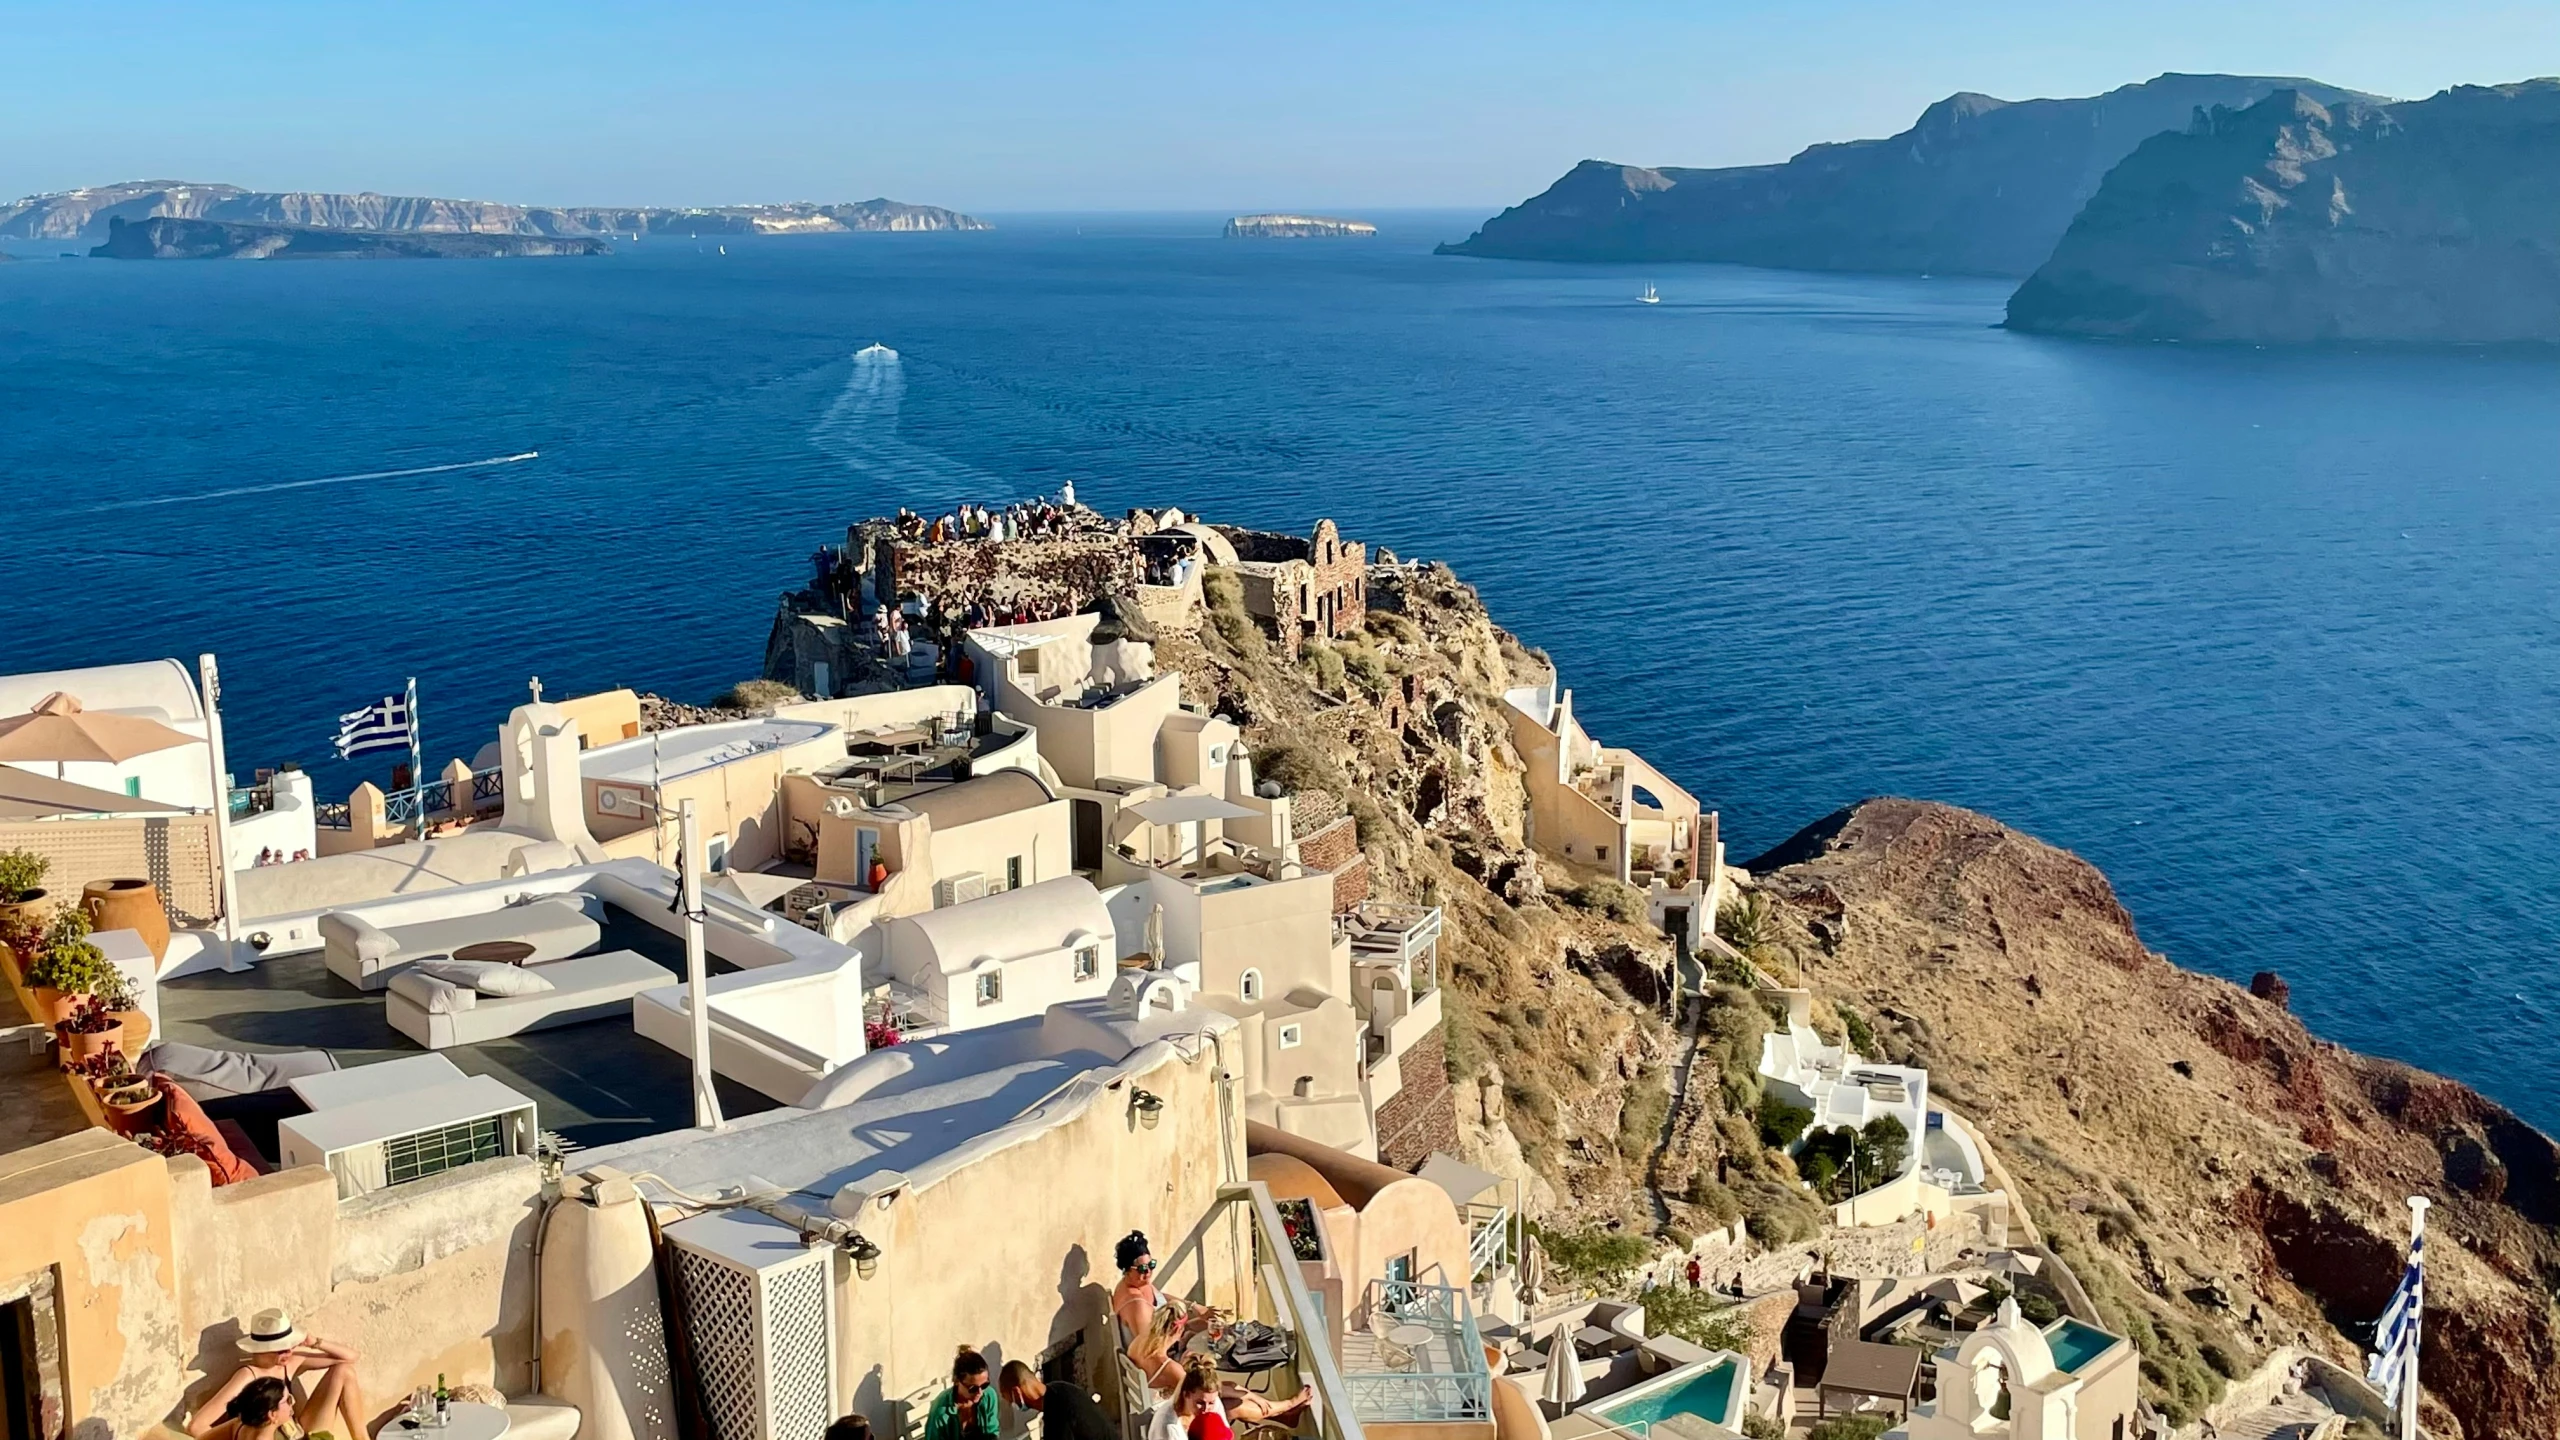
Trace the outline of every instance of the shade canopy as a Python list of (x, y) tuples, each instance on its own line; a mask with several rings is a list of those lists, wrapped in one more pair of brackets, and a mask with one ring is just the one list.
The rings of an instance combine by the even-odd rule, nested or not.
[(1943, 1277), (1933, 1282), (1922, 1291), (1923, 1296), (1961, 1308), (1967, 1307), (1987, 1293), (1985, 1287), (1954, 1277)]
[(1907, 1404), (1916, 1391), (1923, 1351), (1912, 1347), (1840, 1338), (1831, 1344), (1819, 1387), (1821, 1391), (1889, 1399)]
[(183, 808), (90, 787), (0, 764), (0, 820), (44, 819), (67, 815), (173, 813)]
[(2019, 1275), (2035, 1275), (2042, 1269), (2042, 1258), (2022, 1252), (2005, 1250), (1992, 1252), (1985, 1261), (1985, 1267), (1997, 1272)]
[(1542, 1398), (1558, 1406), (1560, 1410), (1568, 1410), (1583, 1399), (1587, 1391), (1573, 1343), (1573, 1334), (1570, 1328), (1559, 1328), (1549, 1345), (1544, 1388)]
[(1207, 795), (1170, 795), (1138, 802), (1123, 807), (1123, 813), (1132, 815), (1151, 825), (1165, 825), (1194, 822), (1260, 818), (1258, 812), (1218, 797)]
[(76, 696), (60, 691), (44, 697), (29, 714), (0, 719), (0, 762), (119, 763), (141, 755), (196, 742), (198, 738), (143, 717), (85, 710)]

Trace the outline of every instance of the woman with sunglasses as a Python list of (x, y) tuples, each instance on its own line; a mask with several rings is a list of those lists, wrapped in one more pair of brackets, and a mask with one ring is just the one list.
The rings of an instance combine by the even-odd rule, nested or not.
[[(1115, 1246), (1115, 1262), (1122, 1272), (1111, 1296), (1112, 1310), (1121, 1328), (1125, 1353), (1155, 1392), (1178, 1399), (1187, 1373), (1181, 1354), (1193, 1335), (1213, 1329), (1224, 1313), (1208, 1305), (1190, 1305), (1163, 1294), (1155, 1283), (1156, 1265), (1143, 1232), (1133, 1231)], [(1229, 1384), (1213, 1388), (1211, 1400), (1236, 1420), (1290, 1424), (1313, 1401), (1312, 1387), (1303, 1387), (1298, 1395), (1283, 1403)]]
[(959, 1348), (952, 1366), (952, 1384), (937, 1396), (930, 1408), (922, 1440), (994, 1440), (998, 1433), (997, 1403), (985, 1357), (965, 1344)]

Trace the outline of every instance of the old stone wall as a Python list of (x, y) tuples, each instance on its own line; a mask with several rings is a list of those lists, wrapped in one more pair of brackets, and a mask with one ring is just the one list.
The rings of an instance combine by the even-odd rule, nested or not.
[(1443, 1033), (1435, 1030), (1411, 1046), (1398, 1060), (1404, 1087), (1376, 1113), (1380, 1162), (1398, 1169), (1415, 1170), (1435, 1152), (1456, 1155), (1460, 1153), (1455, 1099), (1447, 1077)]
[(1339, 640), (1361, 633), (1366, 613), (1367, 546), (1343, 539), (1331, 519), (1319, 520), (1310, 539), (1308, 561), (1314, 571), (1313, 619), (1319, 633)]

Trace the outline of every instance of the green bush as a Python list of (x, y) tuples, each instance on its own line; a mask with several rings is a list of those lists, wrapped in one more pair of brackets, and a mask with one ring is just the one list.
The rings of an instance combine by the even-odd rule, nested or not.
[(1372, 695), (1382, 694), (1392, 685), (1392, 678), (1383, 657), (1367, 645), (1348, 641), (1336, 650), (1351, 678)]
[(99, 947), (85, 938), (51, 940), (29, 968), (26, 979), (29, 986), (48, 988), (68, 994), (111, 996), (123, 992), (122, 976)]
[(739, 682), (717, 696), (712, 703), (715, 707), (748, 710), (760, 710), (774, 706), (798, 702), (803, 698), (798, 691), (788, 684), (777, 680), (758, 678)]
[(1748, 1355), (1754, 1335), (1746, 1313), (1738, 1306), (1716, 1298), (1712, 1291), (1681, 1286), (1648, 1287), (1636, 1297), (1645, 1310), (1646, 1329), (1653, 1334), (1671, 1334), (1706, 1348), (1726, 1350)]
[(1860, 1013), (1847, 1005), (1836, 1005), (1849, 1047), (1862, 1057), (1870, 1060), (1879, 1058), (1877, 1040), (1874, 1032)]
[(1640, 923), (1645, 919), (1646, 909), (1644, 898), (1630, 886), (1609, 878), (1596, 877), (1561, 893), (1567, 902), (1581, 909), (1604, 914), (1623, 923)]
[(1774, 928), (1768, 902), (1757, 890), (1743, 893), (1737, 900), (1720, 908), (1716, 917), (1716, 930), (1719, 936), (1736, 948), (1747, 953), (1768, 944), (1774, 937)]
[(41, 887), (49, 870), (49, 862), (46, 857), (25, 849), (0, 850), (0, 903), (14, 901), (17, 897)]
[(1667, 1084), (1655, 1074), (1648, 1073), (1632, 1086), (1621, 1111), (1619, 1133), (1619, 1149), (1622, 1156), (1637, 1160), (1650, 1153), (1659, 1143), (1670, 1113), (1671, 1097)]
[(1807, 1433), (1807, 1440), (1877, 1440), (1893, 1423), (1890, 1417), (1882, 1414), (1857, 1414), (1832, 1417), (1814, 1426)]
[(1618, 1284), (1649, 1257), (1651, 1247), (1644, 1239), (1627, 1232), (1593, 1228), (1570, 1233), (1531, 1221), (1531, 1232), (1551, 1263), (1571, 1276), (1605, 1288)]
[(1484, 1041), (1474, 1025), (1459, 1015), (1454, 1006), (1443, 1021), (1444, 1064), (1448, 1078), (1454, 1084), (1466, 1081), (1482, 1073), (1490, 1060)]
[(1747, 1410), (1742, 1421), (1742, 1430), (1748, 1440), (1786, 1440), (1788, 1429), (1783, 1423), (1756, 1410)]
[(1697, 1208), (1716, 1227), (1728, 1226), (1745, 1216), (1741, 1200), (1731, 1190), (1715, 1181), (1710, 1171), (1702, 1169), (1693, 1176), (1682, 1197), (1690, 1205)]
[(1319, 640), (1308, 644), (1301, 656), (1301, 665), (1311, 673), (1318, 689), (1328, 694), (1338, 694), (1343, 691), (1345, 676), (1345, 664), (1342, 654), (1332, 646)]
[(1759, 1102), (1758, 1119), (1761, 1141), (1764, 1146), (1774, 1149), (1790, 1148), (1801, 1138), (1813, 1119), (1813, 1113), (1809, 1108), (1790, 1103), (1777, 1096), (1764, 1094)]
[(2053, 1299), (2040, 1292), (2023, 1292), (2018, 1297), (2019, 1310), (2025, 1319), (2039, 1327), (2048, 1325), (2060, 1318), (2060, 1309)]
[(1899, 1176), (1909, 1156), (1909, 1131), (1898, 1118), (1890, 1115), (1879, 1115), (1860, 1129), (1856, 1161), (1861, 1189), (1871, 1188)]

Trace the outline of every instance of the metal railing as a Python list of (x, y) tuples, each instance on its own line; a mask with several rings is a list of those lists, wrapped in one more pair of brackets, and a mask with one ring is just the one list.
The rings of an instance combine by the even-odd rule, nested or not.
[(1372, 1280), (1363, 1295), (1370, 1331), (1411, 1358), (1404, 1368), (1353, 1372), (1343, 1375), (1354, 1413), (1367, 1423), (1485, 1422), (1491, 1419), (1493, 1382), (1467, 1293), (1456, 1287), (1412, 1281)]
[[(1217, 1200), (1160, 1266), (1158, 1283), (1165, 1291), (1199, 1303), (1207, 1300), (1211, 1256), (1203, 1243), (1217, 1233), (1242, 1243), (1243, 1253), (1225, 1258), (1242, 1263), (1235, 1280), (1266, 1308), (1269, 1321), (1293, 1336), (1297, 1376), (1315, 1390), (1318, 1402), (1310, 1413), (1315, 1440), (1366, 1440), (1362, 1422), (1370, 1417), (1353, 1401), (1347, 1378), (1338, 1368), (1324, 1312), (1307, 1289), (1268, 1187), (1260, 1181), (1221, 1184)], [(1234, 1234), (1239, 1221), (1250, 1239)]]
[(351, 806), (343, 801), (315, 804), (314, 824), (317, 828), (345, 830), (352, 827)]
[(504, 798), (504, 780), (502, 767), (494, 767), (486, 770), (475, 771), (472, 776), (471, 795), (474, 811), (487, 807), (483, 802), (502, 805)]
[(452, 785), (446, 781), (437, 781), (385, 796), (384, 813), (386, 823), (396, 826), (416, 824), (427, 818), (451, 810)]
[(1511, 1224), (1512, 1213), (1509, 1207), (1471, 1202), (1465, 1207), (1465, 1217), (1471, 1230), (1470, 1261), (1473, 1274), (1480, 1275), (1512, 1261)]

